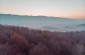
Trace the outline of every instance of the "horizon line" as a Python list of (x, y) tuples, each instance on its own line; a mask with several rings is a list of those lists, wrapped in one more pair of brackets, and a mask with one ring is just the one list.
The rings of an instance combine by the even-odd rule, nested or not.
[[(2, 13), (0, 13), (1, 14), (7, 15), (11, 15), (22, 16), (39, 16), (48, 17), (59, 18), (70, 19), (80, 19), (82, 18), (76, 18), (64, 17), (57, 17), (59, 16), (55, 17), (57, 16), (52, 16), (40, 15), (26, 15), (14, 14)], [(82, 19), (85, 20), (83, 17)]]

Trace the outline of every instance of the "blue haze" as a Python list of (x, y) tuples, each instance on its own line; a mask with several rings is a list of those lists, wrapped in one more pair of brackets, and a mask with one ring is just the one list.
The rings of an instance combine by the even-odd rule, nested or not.
[(20, 16), (16, 15), (4, 14), (0, 14), (0, 24), (7, 25), (13, 25), (18, 26), (22, 26), (35, 29), (47, 30), (52, 31), (85, 31), (85, 20), (74, 19), (70, 19), (57, 17), (53, 17), (39, 16)]

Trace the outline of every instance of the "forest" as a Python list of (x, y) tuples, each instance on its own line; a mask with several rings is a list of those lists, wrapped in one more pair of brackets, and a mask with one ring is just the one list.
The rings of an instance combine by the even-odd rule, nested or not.
[(44, 31), (40, 30), (30, 29), (26, 27), (15, 26), (9, 25), (1, 25), (0, 23), (0, 55), (85, 55), (85, 31), (83, 31), (77, 32), (79, 31), (73, 32), (59, 32), (53, 31), (55, 32), (48, 31)]

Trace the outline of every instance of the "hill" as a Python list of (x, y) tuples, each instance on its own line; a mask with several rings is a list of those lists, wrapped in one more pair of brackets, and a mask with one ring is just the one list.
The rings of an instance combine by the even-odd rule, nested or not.
[(85, 20), (73, 19), (69, 18), (55, 17), (39, 16), (22, 16), (18, 15), (6, 14), (0, 14), (0, 24), (6, 25), (4, 24), (9, 25), (22, 26), (34, 29), (38, 29), (41, 30), (39, 29), (44, 30), (57, 31), (62, 31), (60, 32), (67, 31), (85, 31), (85, 27), (83, 26), (78, 26), (77, 28), (77, 25), (84, 24), (85, 22)]
[(85, 33), (84, 31), (78, 32), (57, 32), (43, 31), (39, 30), (29, 29), (26, 27), (11, 26), (5, 25), (0, 25), (0, 55), (85, 55)]

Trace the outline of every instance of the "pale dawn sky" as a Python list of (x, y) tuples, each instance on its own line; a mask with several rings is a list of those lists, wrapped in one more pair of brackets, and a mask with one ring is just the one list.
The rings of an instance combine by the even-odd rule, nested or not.
[(40, 15), (47, 16), (62, 17), (66, 17), (69, 18), (67, 17), (72, 18), (80, 18), (81, 20), (81, 18), (85, 19), (85, 14), (84, 16), (85, 12), (85, 0), (0, 0), (0, 13), (7, 14), (11, 14), (26, 15)]

